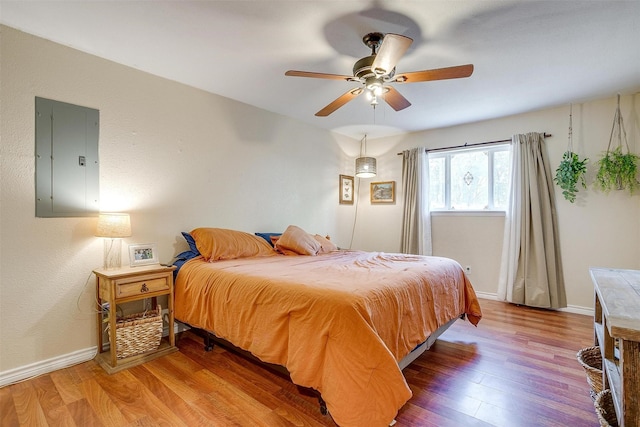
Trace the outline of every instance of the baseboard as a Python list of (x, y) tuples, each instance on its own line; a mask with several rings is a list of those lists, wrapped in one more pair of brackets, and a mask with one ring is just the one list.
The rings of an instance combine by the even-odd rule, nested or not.
[[(594, 310), (593, 308), (577, 306), (573, 305), (569, 305), (565, 308), (559, 309), (557, 310), (560, 311), (583, 315), (590, 316), (594, 316)], [(479, 292), (475, 292), (478, 298), (491, 300), (500, 301), (497, 295), (493, 293)]]
[[(94, 359), (97, 354), (97, 346), (77, 351), (68, 354), (37, 362), (29, 365), (23, 366), (6, 371), (0, 373), (0, 387), (19, 382), (31, 378), (65, 368)], [(175, 334), (190, 329), (185, 325), (177, 322), (174, 325)], [(164, 327), (163, 336), (168, 336), (168, 327)], [(107, 342), (104, 347), (106, 351), (109, 347)]]
[(15, 383), (34, 377), (45, 374), (91, 360), (97, 355), (97, 348), (96, 346), (80, 350), (64, 355), (63, 355), (6, 371), (0, 373), (0, 387)]
[[(168, 325), (169, 321), (168, 316), (168, 309), (163, 309), (162, 312), (163, 320), (164, 318), (163, 336), (168, 336), (169, 334), (169, 329)], [(189, 330), (190, 328), (189, 326), (183, 323), (174, 320), (174, 332), (175, 334)]]
[(476, 295), (478, 298), (492, 300), (498, 300), (497, 294), (493, 293), (480, 292), (476, 291)]
[[(190, 327), (186, 325), (181, 323), (175, 322), (174, 325), (174, 334), (177, 334), (181, 332), (184, 332), (190, 329)], [(169, 330), (168, 326), (164, 326), (163, 329), (163, 336), (165, 337), (169, 335)]]
[(571, 313), (584, 315), (592, 317), (596, 314), (595, 313), (594, 309), (585, 307), (569, 305), (568, 307), (559, 310), (562, 311), (569, 312)]

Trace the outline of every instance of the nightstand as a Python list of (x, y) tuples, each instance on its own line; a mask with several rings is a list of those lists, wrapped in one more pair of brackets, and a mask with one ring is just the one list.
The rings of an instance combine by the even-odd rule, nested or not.
[[(175, 266), (162, 266), (158, 264), (145, 266), (129, 267), (113, 270), (97, 269), (92, 272), (96, 275), (97, 324), (98, 346), (98, 353), (95, 360), (110, 374), (143, 363), (176, 351), (174, 330), (173, 273)], [(168, 318), (169, 334), (168, 339), (163, 337), (158, 348), (150, 351), (124, 358), (118, 359), (116, 349), (116, 316), (118, 304), (152, 298), (152, 307), (156, 308), (156, 297), (167, 295), (168, 302)], [(103, 306), (106, 302), (109, 306), (109, 313), (108, 320), (111, 333), (109, 339), (109, 351), (105, 352), (103, 344), (104, 327), (103, 316)]]

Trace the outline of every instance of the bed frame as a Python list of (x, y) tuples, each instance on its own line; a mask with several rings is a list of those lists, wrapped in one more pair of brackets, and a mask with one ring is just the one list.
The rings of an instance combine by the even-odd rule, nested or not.
[(452, 319), (434, 331), (423, 343), (419, 345), (410, 353), (398, 362), (400, 369), (403, 370), (421, 355), (426, 351), (430, 349), (431, 347), (442, 334), (459, 319), (464, 320), (466, 315), (462, 313), (462, 315)]
[[(281, 376), (286, 377), (291, 383), (290, 373), (284, 366), (265, 362), (256, 357), (251, 353), (236, 346), (224, 339), (217, 337), (214, 333), (187, 325), (192, 331), (203, 338), (204, 344), (204, 350), (208, 352), (213, 350), (215, 343), (247, 359), (272, 371)], [(410, 353), (397, 363), (402, 371), (403, 370), (431, 347), (444, 332), (459, 319), (465, 320), (465, 315), (464, 313), (444, 324), (431, 334), (423, 343), (419, 345)], [(316, 390), (301, 386), (295, 385), (305, 394), (310, 394), (318, 398), (321, 415), (328, 415), (327, 406), (320, 393)]]

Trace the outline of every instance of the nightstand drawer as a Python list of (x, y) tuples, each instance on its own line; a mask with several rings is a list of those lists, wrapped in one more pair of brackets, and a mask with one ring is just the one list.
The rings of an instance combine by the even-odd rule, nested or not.
[(165, 291), (169, 289), (169, 283), (166, 276), (165, 277), (155, 278), (150, 278), (146, 280), (138, 280), (131, 282), (116, 282), (115, 292), (115, 296), (117, 299), (131, 296), (135, 296), (160, 291)]

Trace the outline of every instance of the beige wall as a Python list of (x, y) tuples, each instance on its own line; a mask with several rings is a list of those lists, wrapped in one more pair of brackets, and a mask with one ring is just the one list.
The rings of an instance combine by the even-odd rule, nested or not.
[[(94, 296), (92, 269), (102, 266), (102, 242), (93, 236), (96, 218), (34, 218), (34, 96), (39, 96), (98, 109), (100, 113), (101, 208), (106, 211), (126, 211), (132, 214), (133, 237), (124, 240), (123, 258), (128, 244), (156, 242), (163, 262), (186, 247), (178, 232), (205, 225), (256, 231), (280, 231), (292, 222), (312, 232), (327, 233), (342, 247), (349, 247), (356, 206), (337, 205), (338, 173), (353, 174), (353, 160), (359, 149), (358, 142), (252, 107), (106, 61), (2, 26), (0, 40), (0, 173), (0, 374), (96, 346), (92, 301)], [(504, 138), (514, 133), (543, 130), (555, 135), (547, 141), (554, 169), (566, 147), (568, 108), (563, 107), (486, 122), (370, 141), (367, 150), (378, 158), (379, 175), (373, 180), (361, 180), (353, 249), (398, 251), (401, 225), (401, 158), (395, 154), (403, 149), (423, 145), (431, 147)], [(575, 206), (559, 198), (558, 211), (569, 304), (589, 308), (593, 302), (587, 267), (594, 265), (640, 269), (640, 197), (617, 193), (605, 196), (589, 190)], [(441, 216), (433, 218), (434, 252), (472, 267), (471, 278), (478, 292), (496, 293), (503, 223), (503, 217)], [(574, 105), (574, 148), (594, 159), (607, 145), (615, 104), (614, 98)], [(369, 182), (397, 180), (396, 205), (369, 205)], [(622, 109), (633, 150), (640, 151), (638, 132), (639, 97), (624, 96)]]
[(162, 263), (187, 247), (179, 233), (200, 226), (213, 226), (250, 231), (278, 231), (293, 223), (311, 232), (330, 234), (343, 247), (340, 215), (350, 214), (353, 208), (337, 205), (338, 174), (353, 172), (352, 157), (346, 157), (342, 147), (356, 151), (358, 142), (256, 108), (128, 68), (3, 26), (1, 36), (0, 113), (1, 119), (0, 252), (0, 372), (96, 346), (96, 336), (92, 302), (95, 294), (92, 269), (102, 266), (102, 241), (93, 235), (97, 218), (34, 218), (34, 96), (40, 96), (100, 110), (100, 185), (102, 210), (131, 212), (133, 235), (123, 241), (123, 259), (128, 262), (127, 244), (157, 242)]
[[(557, 212), (565, 280), (569, 307), (591, 309), (593, 305), (592, 286), (588, 271), (591, 266), (640, 269), (640, 192), (631, 197), (627, 192), (615, 191), (607, 195), (594, 190), (590, 187), (586, 190), (581, 190), (575, 205), (566, 201), (556, 187)], [(395, 180), (400, 184), (402, 162), (397, 153), (405, 149), (421, 146), (433, 148), (509, 138), (513, 134), (535, 131), (553, 134), (546, 142), (553, 174), (567, 148), (568, 139), (569, 105), (561, 107), (466, 125), (422, 132), (381, 140), (369, 140), (368, 152), (377, 157), (383, 175), (361, 182), (361, 197), (368, 198), (368, 183), (375, 180)], [(493, 294), (497, 293), (504, 217), (434, 216), (432, 222), (434, 255), (447, 256), (472, 267), (471, 280), (478, 292)], [(606, 99), (573, 104), (573, 149), (580, 154), (590, 158), (587, 180), (590, 185), (597, 170), (595, 164), (608, 145), (616, 104), (616, 97)], [(360, 206), (353, 247), (369, 250), (395, 251), (400, 247), (401, 203), (390, 206), (371, 205), (367, 200)], [(631, 150), (636, 153), (640, 152), (640, 94), (621, 96), (621, 109)], [(398, 189), (397, 200), (402, 201), (402, 188)]]

